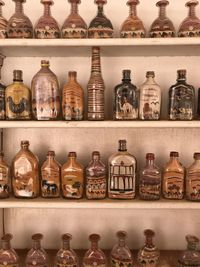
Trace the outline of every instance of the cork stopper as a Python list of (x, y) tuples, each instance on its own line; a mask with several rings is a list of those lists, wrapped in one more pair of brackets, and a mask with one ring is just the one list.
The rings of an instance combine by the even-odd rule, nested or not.
[(81, 2), (81, 0), (68, 0), (69, 3), (73, 3), (80, 4)]
[(68, 74), (69, 78), (76, 78), (77, 76), (77, 72), (75, 71), (69, 71)]
[(199, 160), (200, 158), (200, 152), (195, 152), (194, 155), (194, 159), (195, 159)]
[(21, 143), (21, 147), (27, 149), (28, 148), (30, 144), (29, 145), (29, 141), (25, 140), (22, 140)]
[(128, 70), (123, 70), (123, 80), (131, 80), (131, 70), (130, 70), (126, 69)]
[(137, 5), (140, 3), (139, 0), (129, 0), (127, 3), (128, 6)]
[(48, 151), (47, 153), (47, 157), (55, 157), (55, 151)]
[(100, 152), (98, 151), (94, 151), (92, 154), (92, 159), (95, 161), (100, 160)]
[(25, 0), (12, 0), (15, 2), (25, 3), (27, 1)]
[(11, 241), (13, 239), (13, 235), (9, 233), (7, 234), (6, 234), (0, 239), (3, 241)]
[(161, 0), (157, 2), (156, 5), (158, 7), (165, 6), (169, 5), (169, 1), (165, 0)]
[(154, 160), (155, 159), (155, 155), (152, 153), (147, 153), (146, 155), (146, 159), (149, 160)]
[(102, 6), (106, 4), (107, 4), (107, 0), (95, 0), (94, 2), (98, 5)]
[(127, 141), (125, 140), (119, 140), (119, 151), (127, 151)]
[(95, 243), (100, 241), (101, 237), (100, 239), (100, 235), (96, 234), (91, 234), (89, 237), (89, 239), (90, 241)]
[(62, 240), (65, 241), (70, 241), (72, 239), (72, 235), (67, 233), (62, 235)]
[(170, 152), (170, 157), (179, 157), (179, 153), (174, 151)]
[(182, 70), (178, 70), (177, 73), (178, 77), (177, 75), (178, 79), (182, 79), (185, 80), (186, 78), (187, 71), (184, 69), (180, 69)]
[(23, 72), (20, 70), (14, 70), (13, 73), (13, 81), (17, 81), (22, 82), (23, 80)]
[(188, 243), (192, 243), (197, 244), (199, 243), (199, 238), (195, 237), (197, 236), (190, 235), (186, 235), (186, 239)]
[(50, 62), (47, 60), (41, 60), (41, 67), (49, 67), (50, 66)]
[(40, 2), (45, 5), (46, 4), (50, 5), (54, 5), (54, 4), (53, 0), (41, 0)]
[(127, 232), (125, 231), (118, 231), (117, 234), (116, 234), (119, 239), (126, 239), (127, 237)]
[(41, 233), (37, 233), (37, 234), (32, 235), (32, 240), (34, 241), (38, 241), (43, 239), (43, 235)]
[(193, 0), (186, 2), (185, 6), (188, 7), (192, 6), (196, 6), (200, 3), (196, 0)]
[(155, 76), (155, 72), (153, 71), (147, 71), (146, 76), (147, 78), (151, 77), (154, 78)]
[(69, 152), (68, 157), (72, 158), (76, 158), (77, 156), (76, 152)]

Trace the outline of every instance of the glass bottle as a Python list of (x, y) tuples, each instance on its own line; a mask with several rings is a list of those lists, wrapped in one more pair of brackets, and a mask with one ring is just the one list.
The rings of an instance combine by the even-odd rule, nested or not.
[(9, 197), (10, 187), (9, 175), (10, 173), (8, 164), (5, 162), (4, 158), (4, 154), (1, 150), (0, 155), (0, 199), (7, 198)]
[(110, 259), (110, 265), (113, 267), (123, 266), (124, 267), (133, 267), (133, 260), (131, 252), (129, 248), (126, 243), (127, 233), (124, 231), (119, 231), (118, 233), (117, 231), (118, 244), (116, 244), (113, 248), (111, 252)]
[(29, 149), (29, 141), (21, 141), (21, 149), (17, 154), (13, 160), (12, 163), (12, 180), (13, 192), (16, 198), (35, 198), (39, 196), (39, 176), (38, 159)]
[(25, 266), (28, 267), (35, 267), (33, 266), (42, 267), (47, 267), (48, 265), (48, 257), (46, 252), (41, 246), (41, 240), (43, 239), (43, 235), (39, 233), (38, 234), (34, 234), (32, 237), (32, 248), (28, 251), (25, 262)]
[(170, 37), (175, 37), (175, 35), (176, 35), (174, 26), (172, 22), (166, 15), (166, 7), (169, 3), (169, 1), (163, 0), (156, 2), (156, 6), (159, 7), (159, 16), (152, 24), (150, 30), (149, 35), (151, 38)]
[(8, 38), (33, 38), (33, 26), (29, 18), (24, 14), (23, 8), (23, 4), (24, 2), (25, 4), (26, 0), (12, 0), (14, 1), (16, 6), (15, 8), (15, 12), (11, 17), (8, 22), (7, 33), (8, 34)]
[(108, 164), (109, 168), (109, 172), (108, 177), (109, 177), (108, 186), (108, 194), (109, 198), (114, 199), (134, 199), (135, 197), (135, 191), (136, 169), (136, 160), (134, 156), (127, 152), (126, 141), (127, 140), (119, 140), (119, 148), (118, 152), (112, 155), (109, 159)]
[(97, 234), (91, 234), (89, 237), (89, 239), (91, 243), (91, 247), (85, 254), (83, 260), (83, 267), (95, 267), (93, 266), (100, 267), (105, 267), (107, 266), (107, 262), (106, 257), (103, 251), (98, 247), (98, 243), (100, 240), (100, 236)]
[(165, 166), (163, 171), (162, 188), (164, 198), (171, 199), (177, 199), (175, 200), (183, 199), (184, 195), (184, 176), (185, 172), (184, 168), (180, 162), (179, 161), (179, 153), (177, 152), (170, 152), (170, 160)]
[(198, 90), (198, 101), (197, 114), (197, 118), (200, 118), (200, 87)]
[(186, 198), (187, 200), (196, 201), (200, 201), (200, 153), (194, 153), (194, 158), (195, 160), (191, 166), (187, 169), (186, 174)]
[(161, 90), (160, 86), (156, 83), (154, 79), (156, 74), (152, 71), (147, 71), (146, 76), (147, 80), (141, 85), (140, 90), (140, 99), (139, 118), (142, 120), (158, 120), (160, 119), (161, 105)]
[(124, 22), (122, 25), (120, 32), (120, 37), (123, 38), (144, 38), (146, 35), (146, 31), (143, 23), (137, 15), (137, 5), (140, 3), (139, 0), (129, 0), (127, 3), (130, 9), (129, 16)]
[(62, 248), (58, 251), (56, 255), (54, 267), (77, 267), (79, 266), (78, 262), (78, 258), (75, 252), (70, 246), (70, 242), (72, 238), (73, 237), (69, 234), (66, 234), (62, 235)]
[(134, 84), (131, 83), (131, 71), (129, 70), (123, 70), (123, 76), (122, 83), (118, 85), (114, 88), (114, 99), (115, 97), (114, 104), (114, 119), (119, 120), (134, 120), (138, 118), (138, 108), (139, 96), (139, 92), (137, 88)]
[(91, 22), (88, 29), (88, 38), (112, 38), (114, 33), (113, 26), (111, 22), (104, 14), (104, 6), (107, 2), (107, 0), (96, 0), (94, 1), (98, 6), (98, 11), (96, 16)]
[(77, 72), (71, 70), (68, 74), (69, 79), (67, 84), (64, 86), (62, 94), (62, 106), (63, 116), (65, 120), (83, 120), (84, 110), (84, 92), (82, 88), (78, 82), (77, 81)]
[(47, 155), (47, 159), (43, 164), (41, 168), (41, 174), (42, 178), (41, 185), (41, 191), (42, 197), (47, 198), (55, 198), (60, 196), (60, 177), (61, 167), (59, 163), (55, 160), (55, 152), (53, 151), (48, 151)]
[(56, 75), (51, 71), (49, 67), (50, 67), (49, 61), (43, 60), (41, 62), (41, 68), (39, 72), (33, 77), (32, 82), (31, 89), (32, 87), (32, 110), (34, 119), (39, 120), (55, 120), (59, 118), (61, 109), (61, 103), (60, 96), (59, 83)]
[(196, 7), (199, 3), (198, 1), (194, 0), (190, 0), (184, 5), (189, 8), (189, 12), (188, 15), (181, 24), (179, 29), (178, 32), (178, 36), (181, 37), (199, 37), (200, 35), (200, 20), (196, 15)]
[(155, 164), (155, 155), (152, 153), (147, 153), (146, 156), (146, 166), (140, 171), (140, 175), (139, 190), (140, 198), (144, 200), (158, 200), (160, 199), (161, 191), (161, 171)]
[(78, 9), (78, 4), (82, 3), (81, 2), (81, 0), (68, 0), (68, 1), (71, 5), (71, 12), (70, 14), (65, 21), (62, 27), (62, 38), (87, 38), (87, 25), (83, 19), (79, 14)]
[(19, 258), (16, 252), (11, 246), (11, 241), (13, 237), (11, 234), (6, 234), (1, 238), (2, 248), (0, 250), (0, 266), (11, 267), (18, 267), (19, 265)]
[(4, 1), (0, 0), (0, 39), (3, 39), (7, 38), (7, 26), (8, 22), (3, 16), (2, 8), (5, 4)]
[(198, 252), (197, 245), (199, 244), (199, 240), (196, 236), (188, 235), (186, 236), (187, 246), (187, 250), (181, 253), (178, 260), (178, 267), (199, 267), (200, 265), (200, 253)]
[(153, 238), (155, 235), (154, 231), (150, 230), (152, 229), (148, 229), (144, 231), (144, 233), (146, 240), (144, 247), (139, 251), (138, 256), (138, 261), (142, 267), (146, 267), (149, 266), (153, 267), (157, 267), (160, 259), (160, 253), (159, 251), (153, 243)]
[(52, 17), (51, 12), (51, 7), (54, 3), (53, 0), (41, 0), (41, 2), (44, 6), (44, 12), (43, 16), (41, 16), (36, 25), (34, 30), (35, 34), (35, 38), (40, 39), (53, 39), (60, 38), (60, 30), (57, 21)]
[(13, 83), (7, 87), (5, 92), (6, 108), (6, 119), (11, 120), (30, 120), (31, 118), (31, 92), (29, 88), (23, 83), (23, 72), (20, 70), (14, 70), (13, 75)]
[(193, 120), (195, 113), (195, 90), (193, 86), (186, 83), (186, 70), (178, 70), (177, 73), (178, 73), (177, 82), (176, 84), (170, 87), (169, 92), (169, 116), (170, 120)]
[(1, 72), (3, 64), (5, 57), (5, 55), (4, 57), (1, 53), (0, 56), (0, 120), (5, 120), (6, 116), (5, 98), (5, 91), (6, 87), (5, 85), (1, 83)]
[(88, 92), (88, 120), (104, 120), (105, 116), (105, 110), (104, 112), (105, 106), (105, 95), (104, 97), (105, 91), (105, 86), (103, 78), (102, 79), (101, 69), (100, 48), (98, 47), (93, 47), (92, 50), (92, 63), (90, 80), (89, 80), (87, 88)]
[(62, 187), (62, 193), (64, 198), (77, 199), (79, 199), (83, 197), (83, 190), (84, 174), (84, 170), (82, 165), (78, 163), (76, 159), (77, 157), (76, 153), (74, 152), (70, 152), (68, 156), (68, 160), (67, 161), (62, 167), (61, 171)]
[(86, 197), (89, 199), (104, 199), (106, 196), (107, 183), (106, 174), (106, 168), (105, 164), (101, 161), (100, 154), (100, 152), (96, 151), (95, 150), (92, 154), (92, 160), (88, 165), (86, 169)]

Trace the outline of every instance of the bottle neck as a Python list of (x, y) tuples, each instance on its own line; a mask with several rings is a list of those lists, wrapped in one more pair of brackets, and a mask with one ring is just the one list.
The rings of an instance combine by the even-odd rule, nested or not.
[(41, 248), (41, 244), (40, 240), (34, 240), (33, 243), (33, 249), (37, 250)]
[(0, 15), (2, 18), (3, 14), (2, 9), (2, 5), (0, 5)]
[(49, 4), (47, 3), (45, 3), (44, 6), (44, 16), (51, 16), (51, 9)]
[(177, 80), (178, 83), (186, 83), (186, 78), (181, 77), (183, 78), (178, 77)]
[(103, 4), (99, 4), (98, 7), (98, 15), (101, 15), (99, 16), (103, 15), (104, 11)]
[(118, 245), (120, 246), (118, 247), (124, 247), (126, 243), (125, 240), (125, 239), (120, 238), (119, 241)]
[(149, 166), (154, 166), (154, 160), (152, 159), (147, 159), (146, 161), (146, 165)]
[(29, 146), (27, 145), (22, 145), (21, 148), (23, 150), (29, 150)]
[(93, 250), (97, 250), (98, 248), (98, 242), (91, 242), (91, 249)]
[(11, 249), (11, 245), (10, 241), (4, 241), (3, 240), (2, 245), (3, 250), (7, 250)]
[(21, 1), (16, 1), (16, 5), (15, 12), (18, 13), (23, 13), (23, 5)]
[(70, 250), (70, 241), (68, 240), (64, 240), (63, 243), (63, 249), (66, 250)]
[(71, 5), (71, 13), (74, 14), (78, 14), (78, 4), (74, 2), (72, 2)]
[(93, 50), (92, 57), (92, 73), (101, 73), (101, 63), (100, 56), (100, 52), (99, 50), (95, 50), (94, 52)]
[(146, 82), (151, 83), (155, 83), (154, 77), (152, 76), (148, 76), (146, 80)]
[(191, 5), (190, 7), (189, 5), (189, 11), (188, 16), (190, 17), (194, 17), (192, 18), (196, 17), (196, 6), (195, 5)]
[(149, 247), (153, 247), (154, 245), (153, 246), (153, 241), (151, 237), (146, 237), (146, 246)]
[(137, 9), (135, 4), (131, 4), (130, 7), (130, 11), (129, 12), (130, 16), (132, 16), (136, 17), (137, 15)]
[(55, 157), (53, 156), (47, 156), (47, 160), (50, 162), (54, 161)]
[(69, 157), (69, 161), (72, 165), (73, 164), (76, 162), (76, 158), (74, 157)]
[(189, 242), (187, 248), (187, 249), (191, 251), (195, 251), (197, 246), (196, 243), (192, 242)]
[(72, 75), (69, 75), (69, 82), (77, 82), (77, 80), (76, 76)]
[(173, 163), (178, 163), (179, 162), (178, 157), (170, 157), (170, 162)]
[(166, 6), (165, 5), (161, 5), (159, 11), (159, 17), (162, 19), (166, 18)]

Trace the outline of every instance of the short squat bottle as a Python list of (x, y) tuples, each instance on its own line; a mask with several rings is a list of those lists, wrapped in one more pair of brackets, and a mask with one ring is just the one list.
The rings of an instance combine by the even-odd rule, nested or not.
[(60, 177), (61, 167), (59, 163), (55, 160), (55, 152), (53, 151), (49, 151), (47, 154), (47, 159), (43, 164), (41, 168), (41, 174), (42, 178), (41, 185), (41, 191), (42, 197), (47, 198), (55, 198), (60, 196)]
[(139, 93), (137, 87), (131, 83), (131, 71), (129, 70), (123, 70), (123, 76), (122, 83), (116, 86), (114, 90), (114, 119), (119, 120), (134, 120), (138, 118), (138, 111)]
[(170, 88), (169, 93), (169, 116), (170, 120), (190, 120), (194, 119), (195, 111), (195, 90), (193, 86), (186, 83), (186, 70), (178, 70), (178, 74), (177, 83)]
[(107, 185), (106, 168), (105, 164), (101, 161), (100, 154), (98, 151), (94, 151), (92, 154), (92, 160), (88, 165), (86, 169), (86, 197), (89, 199), (103, 199), (106, 197)]
[(38, 234), (34, 234), (32, 237), (32, 248), (28, 251), (25, 262), (25, 266), (28, 267), (36, 267), (34, 266), (41, 267), (47, 267), (48, 265), (48, 259), (46, 251), (41, 247), (41, 240), (43, 239), (43, 235), (39, 233)]
[(133, 260), (131, 252), (129, 248), (126, 243), (127, 233), (124, 231), (119, 231), (118, 233), (117, 231), (118, 244), (115, 245), (112, 250), (110, 256), (110, 266), (115, 266), (115, 267), (119, 266), (128, 267), (133, 267)]
[(187, 200), (196, 201), (200, 201), (200, 153), (195, 153), (194, 156), (194, 161), (192, 165), (187, 169), (186, 174), (186, 198)]
[(18, 267), (19, 265), (19, 258), (16, 252), (11, 246), (11, 241), (13, 237), (11, 234), (5, 234), (1, 239), (2, 247), (1, 245), (0, 254), (0, 266), (11, 267)]
[(68, 79), (68, 83), (64, 86), (62, 96), (62, 106), (63, 118), (68, 121), (73, 120), (83, 120), (84, 110), (84, 92), (82, 88), (78, 82), (77, 81), (77, 72), (74, 71), (70, 71), (68, 75), (69, 81)]
[(185, 171), (183, 166), (182, 165), (179, 161), (179, 153), (177, 152), (171, 152), (170, 155), (170, 160), (165, 166), (163, 171), (162, 188), (164, 198), (169, 199), (175, 199), (180, 200), (178, 199), (183, 199), (184, 195), (184, 175)]
[(6, 97), (5, 95), (6, 101), (6, 118), (9, 120), (30, 120), (31, 118), (31, 92), (29, 88), (23, 83), (23, 74), (21, 70), (14, 70), (13, 77), (13, 84), (9, 85), (6, 89)]
[(103, 251), (98, 247), (98, 243), (100, 240), (100, 236), (97, 234), (91, 234), (89, 237), (89, 239), (91, 243), (91, 247), (85, 254), (83, 260), (83, 267), (95, 267), (93, 266), (100, 267), (107, 267), (107, 262), (106, 257)]
[(128, 152), (127, 151), (126, 140), (119, 140), (119, 147), (118, 152), (112, 155), (109, 159), (108, 165), (109, 167), (109, 171), (108, 175), (109, 179), (108, 184), (108, 197), (112, 199), (134, 199), (135, 197), (135, 191), (136, 169), (136, 158)]
[(140, 171), (140, 175), (139, 190), (140, 198), (144, 200), (158, 200), (160, 199), (161, 191), (161, 171), (155, 164), (155, 156), (153, 153), (149, 153), (147, 154), (146, 155), (146, 166)]
[(39, 182), (39, 175), (38, 158), (30, 151), (29, 146), (29, 141), (21, 141), (21, 149), (17, 154), (13, 160), (12, 165), (12, 183), (14, 196), (18, 198), (35, 198), (39, 196), (39, 191), (40, 187)]
[(5, 162), (4, 158), (4, 154), (1, 150), (0, 155), (0, 199), (7, 198), (9, 197), (10, 187), (10, 176), (9, 178), (10, 173), (8, 164)]
[(161, 104), (161, 89), (159, 85), (154, 81), (155, 73), (152, 71), (147, 71), (146, 76), (147, 80), (142, 85), (140, 88), (140, 97), (139, 118), (142, 120), (159, 120), (160, 118)]
[(70, 246), (70, 242), (72, 238), (73, 237), (69, 234), (63, 234), (62, 237), (62, 248), (57, 252), (55, 260), (54, 267), (77, 267), (79, 266), (78, 262), (78, 258), (75, 252)]
[(1, 54), (0, 55), (0, 120), (5, 120), (6, 116), (5, 98), (5, 91), (6, 87), (3, 83), (2, 85), (1, 78), (1, 72), (3, 64), (5, 58), (6, 57)]
[(74, 152), (70, 152), (68, 156), (68, 160), (62, 167), (61, 171), (62, 187), (62, 194), (64, 198), (77, 199), (79, 199), (83, 197), (83, 190), (84, 174), (84, 170), (82, 165), (78, 163), (76, 159), (77, 157), (76, 153)]

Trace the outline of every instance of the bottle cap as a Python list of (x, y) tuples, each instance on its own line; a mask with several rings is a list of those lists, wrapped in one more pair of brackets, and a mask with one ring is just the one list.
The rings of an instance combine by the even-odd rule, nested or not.
[(47, 154), (47, 156), (53, 156), (54, 158), (55, 154), (55, 151), (48, 151)]
[(100, 241), (101, 237), (100, 239), (100, 235), (96, 234), (92, 234), (89, 236), (89, 240), (92, 242), (96, 242)]
[(107, 2), (107, 0), (95, 0), (95, 3), (98, 5), (105, 5)]
[(50, 66), (50, 62), (47, 60), (41, 60), (41, 67), (49, 67)]
[(126, 148), (127, 144), (127, 141), (125, 140), (119, 140), (119, 151), (127, 151), (127, 146)]
[(77, 156), (76, 152), (69, 152), (68, 157), (74, 158), (78, 157)]
[(146, 155), (146, 159), (153, 160), (155, 159), (155, 155), (152, 153), (147, 153)]
[(68, 74), (69, 77), (77, 77), (77, 72), (75, 71), (69, 71)]
[(131, 80), (130, 75), (131, 77), (131, 70), (123, 70), (123, 80)]
[(54, 4), (53, 0), (41, 0), (42, 5), (43, 4), (47, 4), (52, 5)]
[(6, 234), (0, 239), (3, 241), (9, 241), (13, 239), (13, 235), (9, 233), (7, 234)]
[(127, 5), (131, 6), (132, 5), (138, 5), (140, 3), (139, 0), (129, 0), (127, 3)]
[(68, 0), (69, 3), (73, 3), (80, 4), (81, 2), (81, 0)]
[(92, 152), (92, 157), (100, 157), (100, 152), (99, 151), (96, 151)]
[(200, 3), (196, 0), (192, 0), (187, 2), (186, 2), (185, 6), (188, 7), (193, 6), (191, 5), (195, 5), (195, 6), (199, 4)]
[(22, 83), (23, 79), (23, 72), (20, 70), (14, 70), (13, 73), (13, 80), (16, 81), (21, 81)]
[(72, 235), (67, 233), (62, 235), (62, 240), (64, 241), (68, 241), (72, 239)]
[(37, 241), (43, 239), (43, 235), (41, 233), (37, 233), (37, 234), (32, 235), (32, 240)]
[(199, 243), (199, 238), (195, 237), (197, 236), (190, 235), (186, 235), (186, 239), (188, 243), (197, 243), (195, 244)]
[(127, 232), (125, 231), (118, 231), (116, 234), (119, 239), (125, 239), (127, 236)]
[(28, 140), (22, 140), (21, 142), (21, 146), (25, 145), (29, 146), (29, 144), (30, 144)]
[(161, 0), (157, 2), (156, 5), (156, 6), (160, 7), (161, 6), (165, 6), (169, 5), (169, 1), (165, 0)]
[(151, 238), (155, 236), (155, 232), (151, 229), (148, 229), (144, 230), (144, 235), (147, 237)]
[(147, 71), (146, 75), (147, 79), (149, 77), (153, 77), (154, 79), (155, 75), (155, 72), (153, 71)]
[(200, 152), (195, 152), (194, 155), (194, 159), (200, 159)]
[(180, 69), (182, 70), (177, 70), (178, 78), (179, 79), (185, 79), (186, 77), (186, 73), (188, 72), (184, 69)]
[(179, 153), (174, 151), (170, 152), (170, 157), (179, 157)]

